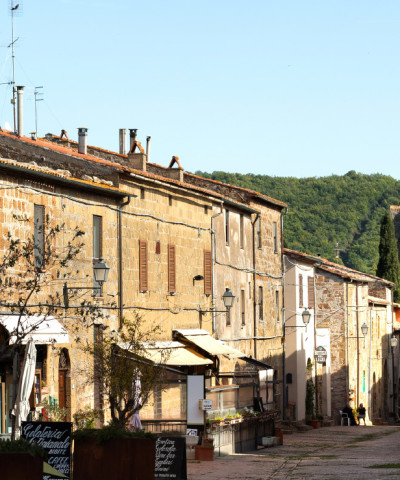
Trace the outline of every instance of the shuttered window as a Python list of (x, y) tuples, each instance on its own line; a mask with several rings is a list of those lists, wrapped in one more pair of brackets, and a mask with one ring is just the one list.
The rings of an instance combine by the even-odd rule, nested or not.
[(314, 277), (308, 277), (308, 308), (315, 308), (315, 302), (314, 283)]
[(177, 292), (176, 291), (176, 266), (175, 249), (175, 245), (168, 245), (168, 292), (173, 293)]
[(301, 274), (299, 274), (299, 306), (301, 309), (304, 305), (303, 290), (303, 275)]
[(204, 294), (207, 295), (211, 295), (212, 293), (212, 260), (211, 251), (209, 250), (205, 250), (204, 253)]
[(148, 261), (147, 242), (139, 240), (139, 288), (142, 292), (148, 290)]

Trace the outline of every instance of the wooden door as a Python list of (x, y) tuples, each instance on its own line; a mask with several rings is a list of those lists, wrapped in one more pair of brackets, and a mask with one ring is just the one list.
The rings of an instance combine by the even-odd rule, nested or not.
[(66, 385), (66, 375), (67, 371), (65, 370), (59, 370), (59, 397), (58, 395), (59, 401), (59, 407), (62, 408), (66, 408), (67, 404)]

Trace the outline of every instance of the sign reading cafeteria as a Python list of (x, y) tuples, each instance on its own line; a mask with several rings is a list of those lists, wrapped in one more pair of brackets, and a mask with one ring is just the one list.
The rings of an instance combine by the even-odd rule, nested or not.
[(22, 422), (22, 437), (33, 443), (37, 443), (48, 452), (47, 467), (45, 463), (44, 469), (43, 480), (58, 480), (62, 478), (70, 479), (71, 451), (71, 430), (72, 424), (69, 422)]

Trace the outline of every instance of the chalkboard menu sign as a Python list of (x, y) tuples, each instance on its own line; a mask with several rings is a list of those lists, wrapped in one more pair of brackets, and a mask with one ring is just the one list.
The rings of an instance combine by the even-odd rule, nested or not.
[(48, 452), (48, 457), (47, 462), (51, 467), (59, 472), (63, 475), (62, 477), (51, 474), (44, 473), (43, 480), (60, 480), (60, 478), (70, 478), (71, 452), (71, 430), (72, 424), (69, 422), (22, 422), (22, 437), (33, 443), (37, 443)]
[(155, 479), (162, 479), (187, 480), (186, 457), (186, 439), (183, 437), (159, 437), (156, 442)]

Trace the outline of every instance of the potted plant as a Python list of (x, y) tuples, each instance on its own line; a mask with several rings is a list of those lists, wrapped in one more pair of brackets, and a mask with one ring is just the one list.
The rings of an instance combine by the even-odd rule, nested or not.
[(43, 462), (47, 457), (46, 451), (36, 443), (31, 444), (28, 440), (21, 438), (17, 440), (0, 440), (0, 454), (1, 478), (17, 480), (24, 480), (28, 479), (37, 480), (42, 480), (43, 476)]

